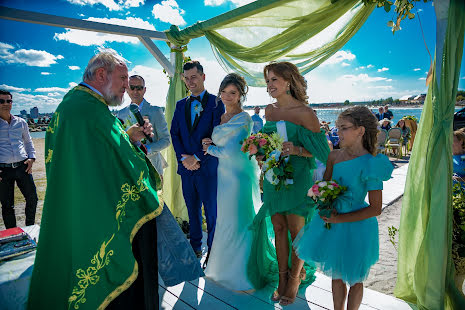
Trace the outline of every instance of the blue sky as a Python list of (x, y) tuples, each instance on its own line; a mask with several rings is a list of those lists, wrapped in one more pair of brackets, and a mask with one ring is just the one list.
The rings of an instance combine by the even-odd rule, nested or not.
[[(146, 99), (153, 104), (163, 106), (168, 88), (168, 81), (159, 64), (138, 40), (128, 37), (100, 34), (4, 20), (0, 20), (0, 88), (6, 88), (14, 93), (13, 113), (36, 106), (43, 112), (52, 112), (69, 89), (81, 81), (82, 73), (88, 61), (100, 46), (113, 48), (130, 61), (129, 72), (143, 75), (147, 82)], [(402, 21), (402, 29), (393, 35), (386, 23), (393, 18), (393, 12), (387, 13), (382, 9), (376, 9), (355, 36), (335, 55), (324, 64), (306, 75), (309, 87), (310, 102), (331, 102), (371, 100), (390, 97), (397, 98), (426, 92), (425, 79), (431, 63), (423, 41), (418, 19)], [(173, 0), (155, 1), (133, 0), (75, 0), (33, 1), (19, 0), (9, 1), (1, 0), (1, 5), (9, 7), (74, 18), (113, 23), (161, 31), (168, 29), (171, 23), (183, 28), (201, 20), (206, 20), (252, 1), (249, 0)], [(204, 63), (207, 79), (206, 88), (214, 94), (225, 73), (217, 63), (206, 38), (199, 38), (191, 41), (187, 55)], [(434, 55), (435, 45), (435, 14), (431, 3), (418, 2), (425, 40), (430, 52)], [(267, 104), (271, 101), (264, 88), (251, 88), (246, 105)], [(462, 60), (459, 89), (465, 89), (465, 64)], [(165, 43), (158, 41), (157, 45), (167, 56), (169, 51)], [(125, 96), (125, 104), (129, 104), (129, 98)]]

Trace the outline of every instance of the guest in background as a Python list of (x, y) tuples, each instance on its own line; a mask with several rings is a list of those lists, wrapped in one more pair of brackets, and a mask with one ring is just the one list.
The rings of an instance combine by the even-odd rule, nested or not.
[(391, 128), (391, 123), (393, 122), (386, 118), (384, 119), (380, 121), (379, 120), (380, 129), (385, 129), (383, 130), (389, 131)]
[(32, 175), (32, 167), (35, 160), (35, 151), (33, 143), (29, 133), (28, 125), (25, 120), (10, 113), (12, 108), (13, 101), (11, 92), (0, 90), (0, 200), (2, 208), (2, 217), (6, 228), (12, 228), (17, 226), (14, 207), (14, 187), (16, 182), (26, 201), (25, 212), (25, 226), (34, 225), (35, 219), (36, 209), (38, 201), (35, 184)]
[(378, 121), (380, 121), (384, 119), (384, 109), (383, 107), (379, 107), (378, 109), (378, 113), (375, 114), (376, 117)]
[[(129, 79), (129, 87), (127, 91), (132, 103), (138, 104), (141, 115), (145, 118), (147, 118), (152, 125), (154, 130), (153, 142), (146, 143), (144, 144), (147, 150), (147, 156), (161, 177), (163, 174), (163, 169), (167, 167), (167, 164), (160, 152), (170, 145), (170, 135), (163, 111), (161, 107), (151, 105), (144, 97), (146, 90), (145, 80), (139, 75), (132, 75)], [(138, 122), (127, 106), (118, 112), (117, 117), (124, 121), (123, 127), (127, 128)]]
[(254, 134), (260, 131), (263, 127), (263, 120), (259, 115), (260, 111), (260, 107), (258, 106), (257, 105), (254, 109), (255, 114), (252, 117), (253, 124), (252, 133)]
[(384, 118), (389, 118), (387, 119), (392, 120), (393, 118), (393, 114), (391, 110), (389, 110), (389, 106), (387, 105), (385, 105), (384, 108)]

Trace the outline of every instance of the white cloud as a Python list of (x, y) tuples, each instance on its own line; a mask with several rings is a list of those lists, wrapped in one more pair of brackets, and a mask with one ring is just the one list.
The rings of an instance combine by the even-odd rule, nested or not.
[(37, 88), (33, 91), (36, 92), (66, 92), (70, 89), (69, 88), (51, 87), (46, 87), (42, 88)]
[(55, 92), (51, 92), (53, 93), (48, 93), (47, 96), (52, 97), (62, 97), (63, 95), (63, 93)]
[(78, 85), (78, 83), (72, 82), (70, 82), (69, 85), (70, 88), (72, 88)]
[(374, 89), (385, 89), (385, 90), (389, 89), (393, 89), (393, 86), (387, 85), (383, 86), (371, 86), (367, 88)]
[(12, 92), (19, 92), (30, 91), (30, 89), (23, 88), (12, 86), (10, 86), (5, 84), (1, 84), (0, 86), (0, 90), (1, 89)]
[(32, 49), (28, 50), (24, 49), (20, 49), (13, 52), (8, 52), (3, 55), (0, 55), (0, 59), (4, 60), (7, 63), (17, 63), (24, 64), (28, 66), (48, 67), (52, 64), (57, 64), (56, 60), (65, 58), (63, 56), (59, 55), (56, 56), (45, 51), (36, 50)]
[(74, 71), (75, 70), (80, 70), (80, 67), (78, 66), (68, 66), (69, 69)]
[(375, 66), (370, 64), (366, 66), (368, 67), (366, 68), (373, 68)]
[(413, 71), (418, 71), (422, 69), (419, 68), (414, 68)]
[(426, 78), (424, 77), (422, 77), (417, 80), (426, 80)]
[[(137, 38), (125, 36), (94, 32), (72, 29), (66, 29), (66, 31), (62, 33), (55, 33), (54, 38), (56, 40), (62, 40), (83, 46), (103, 45), (107, 42), (119, 42), (137, 44), (140, 42)], [(131, 17), (126, 17), (126, 19), (110, 18), (100, 18), (90, 17), (85, 20), (97, 22), (132, 27), (151, 30), (155, 30), (155, 27), (150, 23), (139, 18)]]
[(350, 66), (350, 64), (345, 62), (342, 62), (341, 64), (343, 67)]
[(321, 66), (335, 64), (340, 63), (344, 61), (350, 61), (356, 58), (356, 56), (349, 51), (339, 50), (341, 51), (336, 52), (334, 55), (329, 58), (323, 63), (322, 62)]
[(185, 12), (184, 10), (180, 9), (178, 3), (174, 0), (166, 0), (161, 2), (161, 4), (156, 4), (153, 6), (152, 13), (155, 18), (160, 20), (163, 22), (169, 23), (175, 25), (185, 25), (186, 23), (182, 16)]
[(354, 82), (373, 82), (387, 80), (387, 78), (381, 77), (371, 77), (367, 74), (361, 74), (357, 75), (344, 75), (337, 80), (346, 80)]
[(391, 82), (393, 80), (391, 79), (386, 79), (386, 82)]
[(144, 4), (144, 0), (118, 0), (117, 3), (113, 0), (66, 0), (69, 2), (73, 4), (81, 5), (82, 6), (86, 5), (90, 5), (92, 6), (96, 4), (100, 4), (106, 7), (111, 11), (115, 10), (116, 11), (124, 9), (122, 8), (137, 7)]
[(382, 72), (387, 71), (390, 69), (385, 67), (384, 67), (382, 68), (377, 70), (377, 72)]
[(461, 79), (465, 79), (465, 75), (464, 77), (461, 77)]
[(236, 6), (238, 7), (241, 6), (248, 4), (256, 0), (204, 0), (204, 5), (207, 6), (219, 6), (225, 3), (230, 2)]
[(24, 93), (15, 93), (14, 96), (15, 100), (15, 104), (13, 105), (12, 114), (18, 114), (20, 110), (24, 109), (28, 112), (30, 108), (37, 106), (39, 108), (39, 112), (53, 112), (61, 101), (63, 98), (55, 98), (44, 95), (36, 95)]
[(9, 51), (9, 50), (15, 48), (12, 45), (5, 43), (0, 42), (0, 54), (2, 55), (11, 53)]
[(367, 67), (363, 66), (359, 66), (361, 67), (356, 68), (356, 70), (360, 69), (364, 69)]
[(41, 75), (50, 75), (53, 73), (47, 72), (41, 72)]

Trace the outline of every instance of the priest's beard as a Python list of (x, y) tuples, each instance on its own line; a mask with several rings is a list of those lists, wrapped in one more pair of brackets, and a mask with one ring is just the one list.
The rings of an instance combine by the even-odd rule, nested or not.
[(122, 98), (112, 92), (112, 81), (113, 80), (109, 79), (107, 84), (102, 91), (103, 97), (108, 106), (120, 106), (122, 103)]

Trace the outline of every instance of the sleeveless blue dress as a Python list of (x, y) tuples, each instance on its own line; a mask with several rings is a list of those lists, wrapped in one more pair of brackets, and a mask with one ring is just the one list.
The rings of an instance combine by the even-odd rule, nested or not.
[[(316, 212), (311, 221), (300, 231), (293, 244), (298, 256), (305, 261), (314, 262), (323, 273), (334, 279), (341, 279), (350, 285), (362, 282), (367, 278), (371, 267), (379, 260), (379, 247), (378, 224), (376, 217), (372, 217), (361, 221), (341, 223), (333, 223), (329, 230), (324, 227), (324, 222)], [(347, 186), (347, 191), (335, 201), (335, 207), (338, 213), (350, 213), (369, 206), (364, 200), (369, 190), (383, 190), (383, 181), (389, 179), (393, 170), (393, 166), (385, 155), (379, 154), (375, 156), (368, 154), (350, 160), (334, 164), (332, 179), (342, 185)]]

